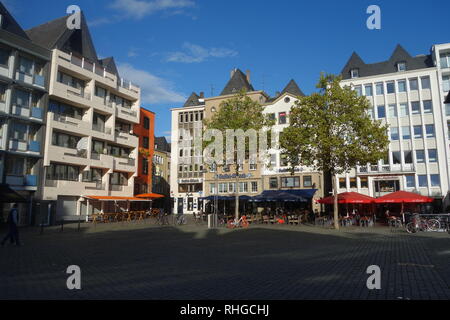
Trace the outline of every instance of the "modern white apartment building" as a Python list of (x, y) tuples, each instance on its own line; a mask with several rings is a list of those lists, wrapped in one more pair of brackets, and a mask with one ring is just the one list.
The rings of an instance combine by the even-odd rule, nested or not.
[(93, 201), (92, 197), (121, 196), (132, 197), (134, 192), (134, 178), (137, 172), (138, 139), (132, 132), (133, 125), (139, 122), (140, 88), (119, 77), (113, 58), (99, 59), (96, 52), (83, 14), (80, 29), (70, 30), (66, 27), (66, 16), (27, 30), (27, 34), (34, 42), (52, 50), (48, 111), (46, 115), (47, 126), (45, 131), (44, 164), (45, 172), (43, 194), (43, 199), (52, 201), (56, 208), (56, 219), (72, 219), (81, 214), (85, 215), (103, 209), (104, 201)]
[(450, 106), (444, 104), (445, 97), (450, 88), (450, 44), (433, 45), (430, 54), (424, 55), (412, 56), (398, 44), (388, 61), (367, 64), (354, 52), (342, 71), (342, 85), (350, 85), (360, 95), (365, 95), (372, 105), (371, 116), (389, 124), (388, 134), (390, 138), (389, 155), (386, 159), (381, 159), (378, 163), (359, 166), (348, 174), (337, 177), (339, 192), (355, 191), (376, 197), (398, 190), (405, 190), (436, 198), (437, 207), (443, 201), (447, 207), (450, 178), (449, 148)]
[(170, 194), (174, 204), (173, 213), (178, 213), (191, 214), (199, 212), (203, 205), (201, 198), (203, 197), (203, 188), (204, 170), (201, 150), (195, 150), (194, 145), (194, 137), (198, 137), (202, 135), (205, 103), (203, 92), (199, 95), (192, 93), (182, 108), (175, 108), (171, 109), (172, 114), (171, 153), (170, 176)]

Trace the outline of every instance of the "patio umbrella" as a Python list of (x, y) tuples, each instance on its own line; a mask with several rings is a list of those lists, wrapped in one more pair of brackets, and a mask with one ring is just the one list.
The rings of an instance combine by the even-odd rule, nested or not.
[[(338, 203), (341, 204), (368, 204), (373, 203), (375, 199), (369, 196), (362, 194), (354, 192), (345, 192), (337, 195), (338, 197)], [(330, 196), (315, 201), (319, 202), (317, 203), (328, 204), (334, 204), (334, 196)]]

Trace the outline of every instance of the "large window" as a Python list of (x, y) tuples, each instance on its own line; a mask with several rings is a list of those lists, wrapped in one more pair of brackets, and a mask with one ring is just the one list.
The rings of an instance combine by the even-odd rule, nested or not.
[(113, 172), (110, 176), (110, 184), (113, 185), (120, 185), (124, 186), (128, 185), (128, 177), (126, 173), (118, 172)]
[(23, 176), (24, 175), (25, 165), (25, 159), (20, 157), (16, 157), (10, 156), (8, 158), (7, 156), (6, 167), (7, 167), (6, 172), (7, 175), (19, 176)]
[(399, 105), (400, 113), (400, 117), (404, 117), (409, 115), (409, 113), (408, 104), (406, 103), (402, 103)]
[(426, 137), (429, 138), (434, 138), (435, 136), (435, 129), (434, 124), (429, 124), (425, 126), (426, 128)]
[(430, 78), (428, 77), (421, 77), (421, 81), (422, 89), (430, 89)]
[(427, 175), (418, 175), (419, 185), (419, 187), (426, 187), (428, 186)]
[(406, 176), (406, 184), (407, 188), (415, 188), (415, 177), (413, 176)]
[(47, 171), (47, 179), (50, 180), (58, 180), (73, 181), (77, 181), (79, 180), (79, 176), (80, 168), (76, 166), (74, 166), (59, 164), (52, 163), (48, 168)]
[(149, 138), (147, 137), (143, 137), (143, 148), (148, 149), (149, 147)]
[(278, 189), (278, 178), (276, 177), (271, 177), (269, 180), (269, 185), (270, 189)]
[(402, 136), (403, 140), (407, 140), (411, 139), (410, 127), (408, 126), (403, 126), (402, 128), (401, 126), (402, 132)]
[(92, 140), (92, 152), (99, 154), (103, 154), (104, 153), (105, 143), (101, 141), (96, 140)]
[(76, 136), (66, 134), (54, 131), (52, 135), (52, 143), (53, 145), (67, 148), (76, 149), (77, 145), (81, 138)]
[(437, 149), (429, 149), (428, 152), (428, 159), (430, 163), (434, 163), (438, 161)]
[(28, 139), (28, 125), (25, 124), (20, 122), (14, 122), (13, 121), (10, 135), (11, 139), (25, 141), (29, 140)]
[(437, 174), (431, 174), (430, 177), (431, 187), (440, 187), (440, 176)]
[(148, 159), (146, 158), (142, 158), (142, 174), (144, 175), (148, 175), (149, 170), (148, 169)]
[(286, 112), (280, 112), (279, 115), (279, 124), (285, 124), (287, 123), (287, 119)]
[(432, 114), (433, 112), (432, 101), (430, 100), (427, 100), (423, 101), (423, 110), (424, 114)]
[(7, 86), (4, 84), (0, 83), (0, 102), (5, 102), (6, 100), (6, 94)]
[(360, 187), (363, 188), (368, 188), (368, 178), (366, 177), (361, 177), (360, 180)]
[(450, 91), (450, 76), (442, 76), (442, 87), (444, 92), (446, 93)]
[(282, 177), (281, 180), (281, 187), (285, 188), (290, 187), (300, 187), (300, 177)]
[(421, 113), (420, 106), (420, 102), (418, 101), (414, 101), (412, 102), (411, 103), (412, 114), (415, 115), (416, 115)]
[(450, 52), (446, 52), (448, 53), (441, 53), (440, 56), (440, 67), (443, 68), (449, 68), (450, 66)]
[(82, 176), (83, 183), (84, 182), (102, 182), (102, 178), (103, 174), (102, 169), (96, 168), (91, 168), (91, 169), (87, 171), (83, 171)]
[(396, 104), (390, 104), (388, 107), (388, 116), (389, 118), (393, 118), (397, 117), (397, 111)]
[(313, 183), (312, 185), (312, 176), (304, 176), (303, 179), (303, 187), (312, 187)]
[(393, 164), (401, 164), (401, 155), (400, 151), (393, 151), (392, 154), (392, 160)]
[(373, 94), (373, 89), (372, 85), (365, 85), (365, 95), (368, 96), (372, 96)]
[(0, 65), (7, 66), (9, 61), (10, 51), (7, 50), (3, 48), (0, 48)]
[(419, 163), (425, 163), (425, 154), (424, 150), (416, 150), (416, 162)]
[(242, 193), (247, 193), (248, 191), (248, 183), (246, 182), (239, 182), (239, 192)]
[(150, 121), (148, 117), (144, 117), (144, 129), (148, 129), (147, 130), (150, 128)]
[(258, 182), (251, 182), (251, 192), (253, 193), (257, 193), (258, 191)]
[(398, 127), (391, 127), (390, 130), (391, 139), (392, 141), (399, 140), (399, 134)]
[(418, 90), (418, 79), (416, 78), (412, 78), (414, 79), (409, 79), (409, 87), (410, 91)]
[(404, 160), (405, 164), (411, 164), (413, 163), (412, 152), (413, 151), (408, 150), (406, 151), (404, 151)]
[(70, 86), (77, 89), (84, 89), (85, 85), (85, 82), (82, 80), (74, 77), (63, 72), (59, 71), (58, 74), (58, 82), (62, 83), (68, 86)]
[(32, 74), (33, 61), (26, 58), (22, 56), (20, 56), (19, 61), (19, 72), (30, 75)]
[(81, 120), (84, 113), (83, 109), (52, 100), (50, 100), (49, 105), (49, 111), (55, 113), (56, 115), (68, 117), (76, 119)]
[(376, 86), (376, 94), (379, 95), (383, 95), (384, 93), (384, 87), (383, 83), (377, 83)]
[(419, 139), (423, 138), (423, 130), (421, 125), (418, 125), (413, 127), (414, 133), (414, 137), (415, 139)]
[(352, 79), (353, 78), (358, 78), (359, 76), (359, 69), (355, 68), (356, 69), (351, 69), (350, 74)]
[(339, 178), (339, 188), (342, 189), (343, 189), (347, 188), (346, 183), (346, 179), (344, 178)]
[(406, 92), (406, 80), (399, 80), (398, 83), (398, 92)]
[(15, 89), (15, 104), (21, 107), (29, 108), (30, 106), (30, 92), (18, 89)]
[(360, 86), (356, 86), (355, 89), (355, 91), (358, 97), (360, 97), (362, 94), (362, 87)]
[(386, 83), (387, 93), (390, 94), (394, 94), (395, 92), (395, 84), (392, 80), (392, 82), (388, 82)]
[(386, 116), (385, 106), (383, 105), (379, 105), (381, 106), (377, 106), (377, 115), (379, 119), (387, 117)]

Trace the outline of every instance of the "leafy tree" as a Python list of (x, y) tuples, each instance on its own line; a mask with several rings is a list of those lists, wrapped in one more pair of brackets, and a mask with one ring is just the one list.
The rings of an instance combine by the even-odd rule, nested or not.
[(280, 138), (280, 146), (287, 159), (291, 164), (292, 170), (299, 165), (310, 166), (319, 171), (330, 172), (333, 178), (334, 212), (335, 228), (339, 230), (337, 196), (336, 175), (348, 172), (358, 164), (374, 163), (387, 156), (389, 141), (387, 134), (388, 125), (382, 125), (381, 121), (371, 119), (367, 112), (371, 107), (369, 102), (364, 96), (358, 97), (355, 91), (348, 86), (341, 87), (340, 83), (341, 77), (321, 74), (317, 87), (320, 91), (304, 97), (299, 97), (296, 105), (292, 108), (290, 118), (290, 126), (284, 130)]
[[(224, 138), (223, 149), (222, 151), (225, 156), (226, 152), (226, 143), (225, 139), (227, 130), (237, 130), (241, 129), (245, 132), (248, 130), (253, 129), (258, 132), (264, 128), (268, 130), (273, 126), (274, 121), (269, 119), (263, 112), (264, 108), (261, 104), (247, 96), (244, 89), (234, 96), (222, 102), (217, 111), (213, 114), (211, 118), (203, 120), (204, 126), (204, 130), (213, 129), (219, 130)], [(235, 136), (234, 141), (234, 164), (233, 164), (236, 177), (235, 198), (235, 217), (239, 220), (239, 168), (237, 156), (238, 141)], [(248, 159), (249, 151), (249, 139), (245, 139), (245, 146), (246, 160)], [(214, 140), (210, 141), (204, 141), (203, 148), (214, 142)]]

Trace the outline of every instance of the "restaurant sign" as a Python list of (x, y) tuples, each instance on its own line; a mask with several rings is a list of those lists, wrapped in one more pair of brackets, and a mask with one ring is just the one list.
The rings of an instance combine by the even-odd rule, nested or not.
[[(217, 174), (219, 175), (215, 175), (215, 179), (225, 180), (226, 179), (236, 179), (237, 175), (235, 174)], [(239, 175), (239, 179), (243, 179), (250, 178), (254, 175), (251, 173), (247, 173), (249, 174), (241, 174)]]
[(179, 183), (182, 184), (189, 184), (198, 183), (202, 183), (202, 179), (198, 178), (192, 178), (190, 179), (179, 179)]

